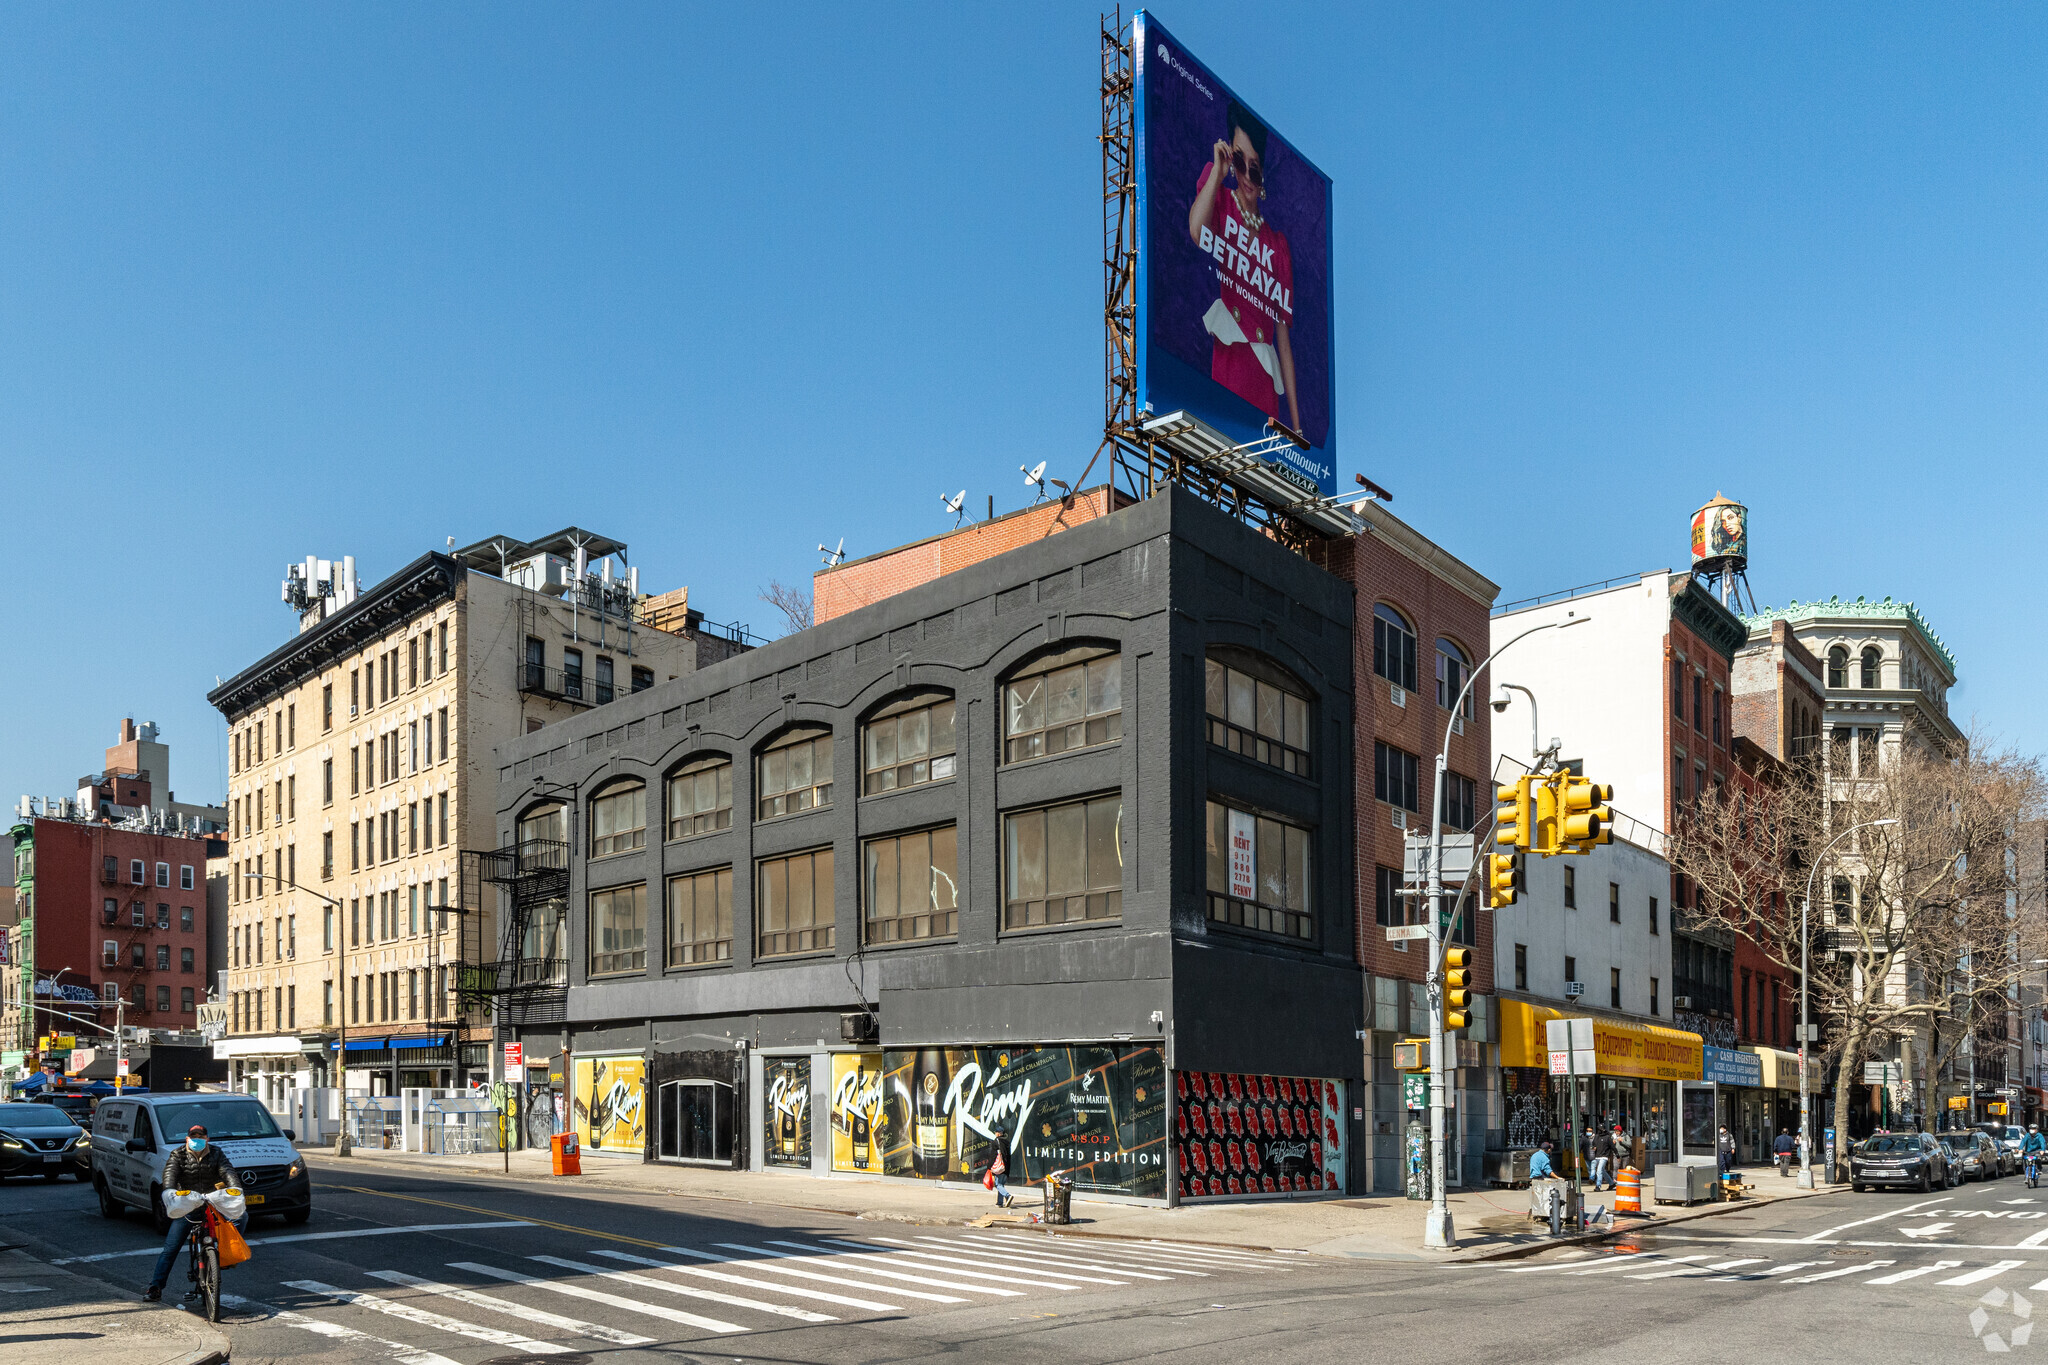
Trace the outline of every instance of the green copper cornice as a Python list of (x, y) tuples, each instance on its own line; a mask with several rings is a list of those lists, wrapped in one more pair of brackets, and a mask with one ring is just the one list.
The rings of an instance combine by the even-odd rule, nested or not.
[(1957, 660), (1912, 602), (1899, 602), (1889, 596), (1874, 602), (1861, 595), (1850, 602), (1837, 596), (1824, 601), (1799, 602), (1795, 600), (1782, 611), (1766, 605), (1760, 613), (1742, 618), (1750, 628), (1767, 628), (1773, 619), (1783, 619), (1789, 624), (1839, 618), (1897, 621), (1903, 619), (1917, 630), (1928, 650), (1945, 664), (1952, 676), (1959, 674)]

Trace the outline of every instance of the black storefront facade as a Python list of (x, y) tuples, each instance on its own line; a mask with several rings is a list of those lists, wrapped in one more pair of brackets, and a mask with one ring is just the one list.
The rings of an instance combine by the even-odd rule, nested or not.
[(518, 740), (498, 753), (500, 862), (562, 867), (497, 970), (501, 978), (567, 977), (560, 1022), (509, 1025), (535, 1081), (552, 1078), (588, 1155), (957, 1181), (977, 1180), (1000, 1131), (1014, 1182), (1062, 1169), (1083, 1189), (1160, 1201), (1343, 1192), (1364, 1188), (1358, 1126), (1362, 976), (1354, 959), (1351, 587), (1184, 491), (1172, 490)]

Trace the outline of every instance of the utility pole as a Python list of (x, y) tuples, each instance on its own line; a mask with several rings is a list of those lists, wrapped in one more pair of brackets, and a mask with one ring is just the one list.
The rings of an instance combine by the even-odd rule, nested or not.
[(1431, 1200), (1425, 1223), (1423, 1246), (1432, 1249), (1454, 1249), (1457, 1245), (1446, 1185), (1445, 1119), (1446, 1085), (1443, 964), (1446, 939), (1443, 912), (1443, 818), (1449, 744), (1458, 719), (1477, 679), (1501, 653), (1531, 634), (1589, 622), (1573, 612), (1563, 621), (1548, 622), (1525, 630), (1488, 655), (1472, 671), (1452, 705), (1435, 765), (1432, 807), (1432, 831), (1427, 872), (1427, 896), (1429, 901), (1427, 990), (1430, 1010), (1429, 1078)]

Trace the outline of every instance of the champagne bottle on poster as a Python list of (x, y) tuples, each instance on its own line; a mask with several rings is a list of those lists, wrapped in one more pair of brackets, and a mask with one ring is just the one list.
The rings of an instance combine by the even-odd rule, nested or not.
[(948, 1080), (948, 1069), (944, 1052), (938, 1049), (924, 1049), (917, 1054), (911, 1079), (912, 1103), (912, 1160), (915, 1173), (923, 1178), (940, 1178), (946, 1174), (949, 1145), (948, 1123), (942, 1107)]

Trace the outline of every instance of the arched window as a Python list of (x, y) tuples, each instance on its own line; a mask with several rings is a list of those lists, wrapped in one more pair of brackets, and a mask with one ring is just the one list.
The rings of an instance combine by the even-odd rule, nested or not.
[(1271, 662), (1245, 651), (1229, 648), (1205, 660), (1205, 707), (1209, 742), (1304, 778), (1311, 774), (1309, 743), (1309, 707), (1305, 687)]
[(1846, 688), (1848, 684), (1848, 652), (1846, 647), (1838, 645), (1831, 648), (1828, 653), (1827, 672), (1827, 685), (1831, 688)]
[(1052, 755), (1121, 740), (1121, 659), (1113, 649), (1082, 645), (1032, 660), (1003, 686), (1004, 762), (1009, 763)]
[(901, 698), (880, 710), (862, 726), (863, 795), (872, 795), (956, 776), (955, 701), (948, 693), (928, 692)]
[(1865, 689), (1875, 689), (1881, 686), (1881, 653), (1875, 646), (1869, 646), (1862, 651), (1860, 662), (1860, 686)]
[[(1472, 675), (1468, 657), (1463, 649), (1450, 640), (1439, 638), (1437, 642), (1436, 674), (1437, 700), (1440, 708), (1449, 710)], [(1473, 716), (1473, 698), (1466, 694), (1460, 713), (1468, 720)]]
[(720, 755), (699, 758), (687, 763), (669, 778), (667, 784), (667, 838), (672, 840), (728, 828), (732, 822), (732, 762)]
[(542, 868), (563, 869), (567, 868), (567, 840), (566, 807), (559, 803), (532, 808), (517, 821), (516, 840), (521, 871)]
[(763, 820), (831, 805), (833, 774), (833, 738), (830, 731), (815, 727), (792, 730), (778, 738), (757, 758), (757, 818)]
[(1404, 617), (1388, 604), (1376, 604), (1374, 611), (1374, 671), (1383, 678), (1410, 691), (1417, 687), (1417, 644), (1414, 632)]
[(600, 857), (641, 848), (645, 845), (645, 783), (635, 780), (605, 788), (591, 802), (591, 857)]

